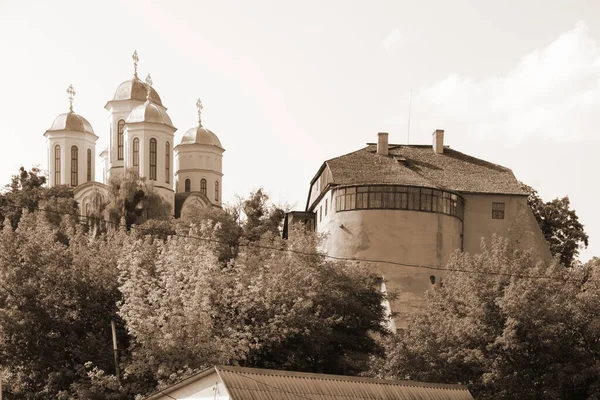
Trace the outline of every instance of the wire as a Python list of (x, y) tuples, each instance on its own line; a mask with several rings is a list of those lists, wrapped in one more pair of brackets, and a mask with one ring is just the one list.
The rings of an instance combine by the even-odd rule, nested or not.
[[(490, 275), (512, 277), (531, 279), (540, 279), (555, 280), (565, 282), (581, 282), (581, 279), (573, 279), (544, 275), (538, 275), (491, 271), (483, 271), (469, 270), (458, 268), (448, 268), (429, 265), (415, 264), (394, 261), (364, 258), (335, 256), (323, 253), (318, 253), (279, 247), (263, 245), (256, 243), (238, 243), (238, 246), (243, 247), (270, 250), (314, 257), (319, 257), (339, 261), (362, 262), (393, 265), (398, 266), (439, 271), (453, 272), (477, 275)], [(63, 212), (36, 207), (36, 210), (49, 213), (72, 216), (88, 220), (94, 220), (106, 223), (116, 227), (127, 228), (127, 225), (106, 220), (102, 218), (82, 215), (83, 214)], [(174, 233), (169, 235), (184, 238), (219, 244), (230, 245), (230, 243), (211, 238)], [(143, 232), (152, 232), (154, 230), (133, 225), (128, 229), (137, 230)], [(20, 207), (13, 205), (6, 204), (2, 205), (21, 209), (26, 207)], [(585, 282), (596, 282), (600, 283), (600, 280), (590, 280)]]

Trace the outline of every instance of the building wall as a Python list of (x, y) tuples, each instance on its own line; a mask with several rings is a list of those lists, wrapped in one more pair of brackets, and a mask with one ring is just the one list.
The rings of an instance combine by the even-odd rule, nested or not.
[[(332, 191), (328, 191), (315, 207), (317, 232), (327, 234), (322, 250), (332, 256), (389, 261), (424, 266), (444, 267), (451, 253), (461, 248), (462, 221), (456, 217), (439, 213), (425, 212), (410, 210), (385, 210), (381, 209), (340, 211), (336, 213), (332, 201)], [(402, 327), (407, 316), (424, 302), (424, 292), (432, 286), (430, 277), (434, 275), (436, 283), (444, 276), (443, 271), (382, 263), (370, 264), (385, 278), (388, 292), (396, 292), (399, 297), (391, 302), (391, 310), (398, 313), (397, 324)]]
[[(184, 145), (178, 145), (175, 150), (176, 190), (179, 194), (185, 192), (185, 183), (186, 179), (190, 179), (190, 192), (201, 192), (201, 179), (207, 180), (206, 195), (213, 205), (220, 206), (222, 202), (223, 187), (222, 180), (222, 150), (214, 146), (208, 146), (196, 144), (188, 144)], [(216, 196), (216, 182), (218, 185), (218, 196)]]
[[(465, 199), (464, 236), (464, 252), (480, 253), (482, 238), (489, 243), (494, 234), (506, 238), (523, 250), (535, 251), (537, 255), (547, 262), (552, 259), (547, 244), (528, 204), (526, 196), (506, 195), (471, 194), (462, 195)], [(505, 204), (504, 219), (492, 219), (492, 206), (493, 202)]]
[[(71, 186), (71, 150), (72, 146), (76, 146), (78, 150), (77, 163), (77, 185), (81, 185), (87, 182), (87, 155), (89, 149), (91, 154), (91, 181), (95, 181), (95, 145), (96, 137), (87, 133), (63, 131), (65, 132), (52, 132), (48, 135), (47, 144), (48, 158), (49, 186), (55, 186), (60, 184)], [(60, 183), (55, 180), (55, 147), (60, 145)]]

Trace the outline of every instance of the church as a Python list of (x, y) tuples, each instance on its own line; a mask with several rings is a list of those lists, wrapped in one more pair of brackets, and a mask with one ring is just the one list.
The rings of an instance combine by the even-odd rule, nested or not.
[(73, 111), (73, 103), (75, 92), (72, 85), (67, 90), (70, 104), (69, 111), (56, 117), (50, 128), (44, 134), (47, 142), (48, 186), (69, 185), (74, 188), (74, 197), (80, 205), (81, 213), (88, 216), (98, 193), (106, 197), (108, 180), (112, 177), (121, 175), (127, 169), (133, 169), (148, 181), (171, 207), (171, 212), (176, 218), (192, 205), (221, 207), (222, 181), (222, 161), (224, 149), (217, 135), (202, 126), (202, 104), (199, 99), (196, 104), (198, 111), (198, 125), (188, 129), (178, 145), (174, 143), (175, 128), (159, 95), (153, 87), (150, 75), (143, 81), (138, 78), (138, 55), (135, 51), (133, 55), (134, 73), (132, 78), (121, 83), (116, 89), (114, 96), (105, 105), (108, 115), (109, 146), (100, 153), (102, 173), (102, 182), (96, 182), (96, 142), (98, 137), (88, 120)]

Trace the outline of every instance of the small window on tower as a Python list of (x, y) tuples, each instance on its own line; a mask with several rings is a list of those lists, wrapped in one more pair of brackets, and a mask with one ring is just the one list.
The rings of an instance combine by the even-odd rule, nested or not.
[(493, 202), (492, 205), (492, 219), (504, 219), (505, 211), (505, 203), (503, 202)]
[(184, 190), (186, 192), (190, 192), (191, 190), (191, 183), (190, 179), (186, 179), (184, 183), (185, 187)]
[(120, 120), (118, 121), (117, 132), (118, 136), (117, 141), (117, 145), (118, 147), (117, 152), (117, 156), (118, 160), (123, 160), (124, 138), (124, 132), (125, 122), (124, 120)]
[(202, 194), (206, 196), (207, 194), (207, 183), (206, 179), (201, 179), (200, 191), (201, 193)]

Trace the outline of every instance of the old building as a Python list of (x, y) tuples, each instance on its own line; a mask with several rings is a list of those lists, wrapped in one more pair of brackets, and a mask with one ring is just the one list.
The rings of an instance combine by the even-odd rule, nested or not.
[(412, 400), (428, 399), (433, 400), (441, 399), (450, 400), (473, 400), (472, 396), (466, 387), (462, 385), (424, 383), (413, 381), (401, 381), (332, 375), (225, 366), (215, 366), (181, 381), (145, 398), (145, 400), (167, 400), (171, 399), (192, 400), (206, 399), (211, 400), (253, 400), (257, 399), (272, 400), (302, 399), (339, 400), (399, 399)]
[(369, 143), (362, 149), (324, 162), (311, 182), (305, 211), (288, 213), (284, 234), (289, 236), (294, 220), (310, 221), (318, 232), (327, 234), (322, 251), (332, 256), (363, 260), (372, 264), (386, 280), (387, 290), (398, 293), (399, 297), (390, 306), (398, 315), (396, 322), (402, 324), (406, 316), (422, 303), (424, 292), (444, 276), (444, 271), (434, 270), (444, 267), (450, 256), (456, 250), (474, 253), (480, 252), (481, 239), (490, 240), (493, 234), (508, 238), (522, 248), (535, 251), (544, 259), (550, 259), (550, 254), (541, 232), (527, 203), (527, 195), (510, 169), (459, 152), (444, 145), (444, 130), (435, 130), (432, 145), (410, 145), (388, 144), (388, 133), (379, 133), (377, 143)]
[(134, 76), (118, 85), (113, 98), (107, 102), (105, 108), (108, 112), (108, 128), (109, 146), (100, 153), (102, 173), (102, 182), (96, 182), (96, 142), (98, 138), (89, 122), (82, 116), (74, 112), (73, 103), (75, 92), (71, 85), (68, 90), (70, 106), (69, 111), (58, 116), (44, 135), (47, 139), (49, 186), (65, 184), (74, 187), (74, 195), (83, 213), (87, 215), (100, 196), (106, 196), (106, 184), (110, 177), (122, 174), (125, 169), (133, 169), (148, 180), (167, 203), (171, 205), (172, 214), (178, 216), (191, 205), (212, 206), (221, 207), (223, 185), (222, 158), (224, 150), (218, 137), (211, 131), (203, 127), (201, 121), (202, 103), (197, 100), (198, 125), (188, 130), (178, 145), (174, 144), (174, 134), (176, 130), (158, 93), (152, 86), (150, 75), (144, 82), (139, 79), (137, 69), (138, 61), (137, 52), (133, 54)]

